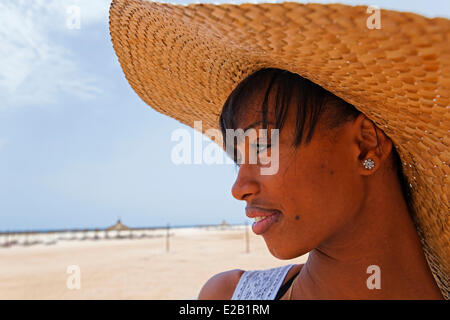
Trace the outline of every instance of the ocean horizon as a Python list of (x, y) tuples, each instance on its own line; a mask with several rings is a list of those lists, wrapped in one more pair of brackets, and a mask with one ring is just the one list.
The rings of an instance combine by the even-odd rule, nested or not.
[[(84, 228), (65, 228), (33, 229), (26, 229), (4, 230), (0, 230), (0, 234), (9, 234), (32, 233), (48, 233), (71, 232), (83, 232), (104, 231), (111, 226), (106, 227)], [(222, 223), (212, 224), (203, 224), (181, 225), (174, 225), (144, 226), (140, 226), (136, 227), (132, 226), (126, 226), (132, 230), (157, 230), (166, 229), (197, 228), (208, 227), (231, 226), (244, 226), (245, 223), (226, 223)]]

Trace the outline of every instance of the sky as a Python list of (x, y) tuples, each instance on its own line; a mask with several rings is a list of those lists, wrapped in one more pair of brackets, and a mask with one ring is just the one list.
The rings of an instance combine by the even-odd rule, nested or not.
[[(177, 121), (155, 111), (141, 100), (126, 81), (110, 42), (108, 26), (109, 0), (0, 0), (0, 231), (78, 228), (103, 228), (111, 225), (120, 217), (124, 224), (134, 227), (177, 225), (215, 224), (226, 220), (229, 224), (251, 222), (245, 215), (245, 205), (231, 196), (231, 188), (238, 172), (233, 164), (206, 164), (176, 165), (171, 160), (171, 151), (176, 143), (170, 139), (174, 130), (184, 128), (193, 134), (193, 130)], [(432, 17), (450, 17), (450, 1), (309, 1), (327, 3), (336, 2), (354, 5), (377, 5), (382, 8), (413, 12)], [(258, 1), (202, 1), (220, 3), (262, 2)], [(79, 10), (79, 26), (72, 20)], [(174, 3), (193, 3), (186, 1), (164, 1)], [(204, 145), (210, 144), (205, 138)]]

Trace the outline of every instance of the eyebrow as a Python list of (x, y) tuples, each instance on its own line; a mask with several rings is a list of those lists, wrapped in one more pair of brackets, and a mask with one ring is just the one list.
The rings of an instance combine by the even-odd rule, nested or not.
[[(262, 120), (257, 120), (259, 121), (256, 121), (252, 123), (244, 129), (244, 132), (251, 128), (252, 128), (262, 123)], [(268, 124), (270, 124), (274, 125), (274, 123), (270, 121), (265, 122)]]
[[(244, 132), (245, 132), (249, 129), (254, 127), (262, 123), (262, 120), (257, 120), (259, 121), (256, 121), (247, 126), (244, 130)], [(275, 125), (272, 121), (268, 121), (265, 123)], [(237, 149), (236, 145), (235, 144), (233, 148), (235, 152)]]

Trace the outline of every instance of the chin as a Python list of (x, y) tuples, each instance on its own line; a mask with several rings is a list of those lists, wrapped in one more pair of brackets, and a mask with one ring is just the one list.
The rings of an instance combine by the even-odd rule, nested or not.
[(270, 244), (266, 240), (266, 244), (269, 251), (273, 256), (281, 260), (288, 260), (296, 258), (308, 253), (309, 252), (315, 248), (303, 247), (301, 248), (292, 246), (288, 247), (281, 245), (283, 244), (277, 245)]

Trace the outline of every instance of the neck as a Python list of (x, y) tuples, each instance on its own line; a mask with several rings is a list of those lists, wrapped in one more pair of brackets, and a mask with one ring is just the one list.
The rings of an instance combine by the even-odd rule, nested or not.
[[(367, 196), (354, 219), (335, 234), (309, 253), (308, 259), (302, 269), (297, 281), (294, 285), (294, 298), (329, 299), (441, 299), (442, 296), (436, 284), (426, 261), (419, 238), (401, 191), (398, 181), (394, 176), (390, 181), (382, 181), (393, 188), (376, 188), (376, 180), (371, 185), (367, 183)], [(380, 288), (368, 289), (368, 283), (371, 288), (378, 283), (374, 280), (378, 276), (380, 280)], [(370, 265), (379, 267), (379, 274), (374, 273), (373, 269), (368, 269)]]

